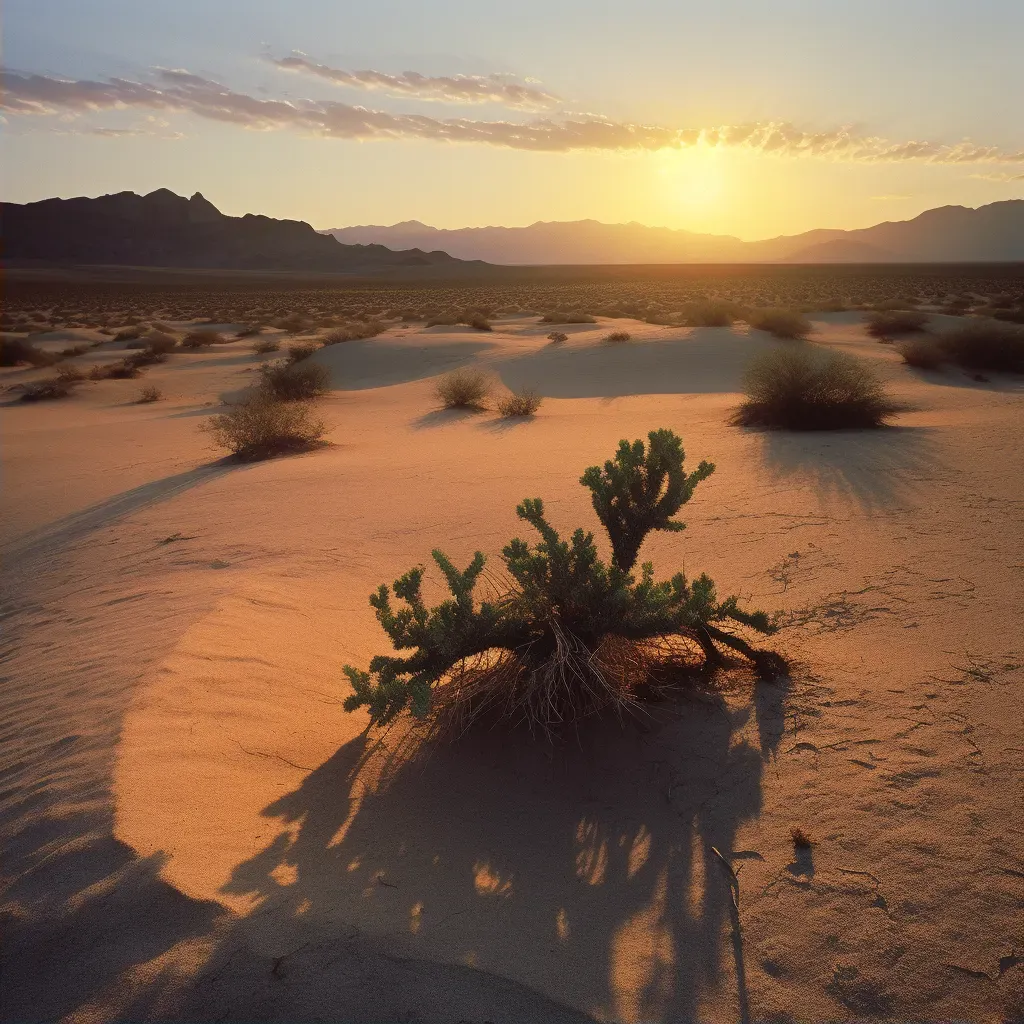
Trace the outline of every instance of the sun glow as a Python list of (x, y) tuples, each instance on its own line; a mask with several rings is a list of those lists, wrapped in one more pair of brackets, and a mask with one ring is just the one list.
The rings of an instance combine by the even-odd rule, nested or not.
[(711, 223), (727, 208), (730, 192), (727, 167), (719, 149), (701, 145), (690, 149), (664, 152), (658, 173), (662, 184), (663, 202), (677, 216), (689, 222), (699, 221), (703, 224)]

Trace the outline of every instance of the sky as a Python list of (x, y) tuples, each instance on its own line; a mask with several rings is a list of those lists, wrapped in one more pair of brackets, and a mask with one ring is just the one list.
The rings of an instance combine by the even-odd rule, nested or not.
[(10, 202), (166, 188), (184, 195), (201, 192), (226, 214), (259, 213), (308, 221), (318, 228), (417, 220), (444, 228), (590, 218), (610, 223), (633, 222), (755, 239), (819, 228), (853, 228), (912, 217), (929, 208), (1024, 197), (1024, 0), (522, 0), (3, 0), (2, 199)]

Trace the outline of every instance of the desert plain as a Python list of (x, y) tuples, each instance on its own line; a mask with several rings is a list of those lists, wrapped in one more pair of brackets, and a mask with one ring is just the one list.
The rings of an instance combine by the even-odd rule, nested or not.
[[(241, 464), (212, 449), (199, 424), (245, 394), (262, 362), (239, 322), (206, 324), (227, 340), (146, 369), (162, 400), (136, 405), (140, 380), (87, 380), (66, 401), (26, 403), (2, 396), (4, 716), (0, 814), (4, 851), (4, 1020), (270, 1020), (570, 1022), (909, 1020), (1006, 1022), (1024, 1020), (1024, 707), (1024, 383), (1020, 377), (917, 370), (865, 331), (862, 311), (811, 312), (809, 344), (853, 354), (871, 365), (903, 408), (886, 428), (857, 431), (755, 431), (730, 422), (751, 357), (789, 343), (743, 325), (689, 328), (628, 315), (560, 326), (568, 340), (553, 346), (536, 312), (495, 313), (490, 331), (390, 317), (379, 335), (322, 348), (309, 358), (331, 371), (331, 393), (319, 403), (328, 445), (303, 454)], [(554, 744), (517, 731), (475, 730), (456, 743), (428, 743), (407, 720), (370, 732), (365, 711), (344, 712), (344, 663), (363, 666), (387, 644), (366, 597), (441, 547), (461, 566), (479, 549), (494, 563), (508, 538), (529, 532), (513, 511), (523, 497), (542, 496), (558, 529), (597, 525), (579, 474), (660, 426), (683, 437), (689, 467), (706, 458), (718, 467), (684, 508), (685, 533), (653, 535), (642, 553), (662, 573), (707, 571), (724, 590), (781, 616), (771, 644), (792, 662), (787, 678), (765, 683), (738, 667), (624, 722), (599, 720)], [(531, 387), (544, 399), (534, 417), (438, 409), (435, 381), (456, 367), (480, 368), (504, 391)], [(83, 325), (32, 335), (40, 350), (98, 343), (68, 361), (84, 369), (124, 357), (127, 343)], [(48, 371), (16, 366), (0, 371), (8, 389)], [(317, 330), (267, 329), (262, 336), (316, 338)], [(958, 319), (935, 311), (931, 329), (942, 332)], [(165, 324), (178, 337), (196, 324), (186, 317)], [(433, 566), (426, 581), (432, 599), (442, 594)], [(609, 345), (608, 332), (625, 329), (629, 343)]]

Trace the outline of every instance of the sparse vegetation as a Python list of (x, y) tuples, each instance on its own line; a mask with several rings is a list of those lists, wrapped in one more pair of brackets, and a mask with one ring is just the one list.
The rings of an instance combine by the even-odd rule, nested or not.
[(195, 350), (215, 345), (224, 343), (226, 339), (219, 333), (208, 329), (201, 329), (188, 332), (184, 337), (180, 343), (183, 348)]
[(277, 352), (280, 348), (280, 341), (270, 338), (265, 338), (254, 343), (252, 350), (254, 354), (261, 355)]
[(904, 362), (910, 366), (921, 369), (933, 370), (941, 367), (945, 361), (945, 354), (940, 343), (934, 337), (921, 337), (903, 343), (898, 347)]
[(474, 592), (486, 564), (481, 552), (461, 571), (438, 549), (432, 555), (453, 596), (429, 609), (420, 594), (425, 568), (415, 567), (394, 583), (394, 593), (408, 608), (393, 610), (390, 589), (383, 584), (369, 600), (397, 652), (372, 658), (368, 671), (344, 667), (354, 692), (344, 702), (348, 711), (365, 706), (373, 724), (384, 725), (406, 710), (437, 725), (460, 727), (486, 711), (551, 732), (611, 706), (621, 711), (633, 707), (646, 690), (664, 688), (676, 671), (701, 654), (710, 666), (722, 662), (720, 646), (748, 657), (765, 677), (774, 677), (785, 667), (778, 655), (752, 648), (730, 625), (770, 634), (774, 629), (766, 613), (741, 611), (737, 597), (718, 599), (713, 581), (704, 575), (690, 581), (682, 573), (657, 583), (651, 563), (644, 564), (638, 579), (633, 572), (643, 539), (653, 530), (677, 532), (684, 526), (673, 517), (715, 467), (705, 461), (687, 475), (681, 440), (669, 430), (651, 431), (647, 443), (621, 441), (614, 460), (587, 469), (580, 481), (590, 490), (595, 511), (608, 535), (613, 555), (610, 565), (601, 561), (592, 535), (579, 528), (567, 542), (547, 520), (541, 499), (525, 499), (517, 508), (518, 517), (538, 530), (542, 540), (535, 546), (516, 538), (503, 549), (503, 562), (512, 587), (480, 601)]
[(266, 364), (259, 368), (259, 390), (267, 396), (282, 401), (306, 401), (326, 395), (330, 389), (330, 373), (327, 367), (314, 363), (303, 365), (291, 365), (279, 362)]
[(315, 417), (311, 403), (281, 400), (261, 391), (241, 404), (233, 406), (227, 412), (210, 418), (200, 427), (210, 435), (215, 444), (243, 460), (256, 460), (280, 454), (309, 450), (320, 443), (326, 432), (325, 423)]
[(307, 359), (320, 349), (321, 345), (311, 342), (307, 343), (301, 343), (288, 346), (286, 359), (288, 363), (293, 365)]
[(623, 330), (618, 330), (607, 334), (605, 341), (613, 343), (621, 343), (630, 341), (632, 339), (632, 335), (628, 332)]
[(949, 360), (964, 369), (1003, 372), (1024, 372), (1024, 329), (1015, 325), (998, 322), (973, 321), (958, 327), (942, 336), (941, 344)]
[(327, 346), (355, 340), (360, 340), (375, 337), (386, 329), (384, 324), (375, 319), (369, 321), (352, 323), (341, 327), (337, 327), (331, 330), (321, 338), (322, 343)]
[(82, 355), (89, 351), (89, 345), (85, 344), (78, 344), (63, 349), (60, 353), (60, 358), (74, 358)]
[(541, 322), (545, 323), (562, 324), (581, 324), (596, 323), (595, 318), (587, 313), (577, 311), (575, 312), (556, 312), (545, 313), (541, 318)]
[(924, 330), (930, 318), (928, 314), (917, 310), (896, 310), (892, 311), (870, 313), (865, 317), (867, 333), (876, 338), (887, 340), (899, 335), (916, 332)]
[(142, 335), (142, 328), (136, 324), (122, 328), (115, 333), (113, 337), (113, 341), (129, 341), (137, 339)]
[(814, 430), (879, 427), (898, 409), (887, 396), (882, 384), (866, 364), (848, 355), (825, 350), (801, 347), (776, 349), (754, 360), (744, 378), (745, 401), (735, 416), (735, 422), (741, 425), (798, 430)]
[(177, 340), (172, 336), (166, 333), (153, 330), (146, 335), (144, 340), (146, 349), (153, 353), (160, 354), (166, 354), (171, 352), (177, 348)]
[(512, 393), (499, 399), (497, 406), (500, 415), (505, 418), (533, 416), (539, 408), (542, 400), (539, 394), (532, 390), (528, 389)]
[(749, 325), (756, 329), (767, 331), (777, 338), (786, 339), (801, 339), (806, 337), (812, 329), (812, 323), (801, 313), (794, 310), (782, 308), (764, 308), (752, 310), (747, 316)]
[(51, 366), (59, 360), (52, 354), (39, 349), (23, 339), (7, 337), (0, 339), (0, 365), (9, 367), (25, 364), (37, 367)]
[(793, 827), (790, 833), (793, 846), (797, 849), (809, 849), (815, 845), (813, 840), (801, 827)]
[(75, 388), (86, 379), (84, 374), (75, 368), (62, 368), (52, 377), (21, 385), (22, 392), (19, 400), (25, 402), (34, 402), (60, 399), (70, 396)]
[(547, 338), (551, 343), (556, 344), (565, 343), (568, 339), (568, 335), (563, 332), (555, 331), (548, 334)]
[(683, 311), (683, 316), (686, 323), (692, 326), (728, 326), (744, 315), (744, 310), (736, 303), (724, 301), (708, 301), (687, 304)]
[(483, 372), (470, 368), (460, 368), (443, 375), (438, 381), (435, 387), (435, 395), (444, 408), (481, 409), (492, 388), (491, 381)]
[(147, 404), (159, 401), (163, 398), (163, 393), (158, 387), (151, 385), (147, 385), (142, 388), (136, 401), (136, 404)]

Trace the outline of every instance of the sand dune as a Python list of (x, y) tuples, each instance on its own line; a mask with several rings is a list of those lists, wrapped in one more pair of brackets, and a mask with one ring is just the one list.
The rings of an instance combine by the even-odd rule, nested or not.
[[(894, 1019), (1005, 1021), (1020, 1013), (1021, 799), (1024, 561), (1024, 388), (1013, 379), (912, 372), (845, 313), (818, 318), (814, 340), (871, 359), (907, 408), (892, 428), (870, 433), (760, 434), (728, 426), (743, 367), (753, 353), (784, 343), (723, 328), (674, 329), (618, 320), (566, 328), (567, 343), (551, 347), (535, 318), (497, 321), (493, 333), (408, 326), (320, 351), (335, 388), (324, 404), (332, 448), (244, 467), (221, 461), (196, 428), (202, 417), (253, 379), (248, 340), (173, 358), (147, 375), (168, 397), (154, 406), (131, 405), (138, 381), (100, 381), (63, 403), (4, 407), (5, 748), (0, 814), (5, 853), (5, 1020), (88, 1020), (614, 1021)], [(343, 663), (364, 664), (384, 643), (366, 596), (441, 546), (460, 563), (526, 533), (513, 511), (523, 496), (544, 496), (558, 528), (597, 525), (579, 472), (611, 455), (617, 441), (664, 425), (683, 436), (690, 462), (709, 457), (719, 467), (687, 507), (683, 535), (658, 534), (642, 554), (662, 570), (708, 571), (722, 587), (789, 616), (779, 641), (798, 661), (789, 686), (758, 685), (741, 673), (625, 729), (609, 723), (554, 752), (494, 733), (427, 750), (405, 726), (366, 737), (364, 715), (343, 713)], [(457, 365), (481, 366), (507, 388), (534, 387), (547, 398), (534, 420), (511, 423), (492, 413), (437, 413), (431, 393), (437, 375)], [(735, 931), (727, 877), (712, 846), (739, 871), (741, 931)], [(815, 837), (811, 853), (795, 854), (791, 827)], [(4, 384), (32, 378), (40, 371), (2, 370)], [(622, 346), (601, 340), (616, 327), (635, 336)]]

